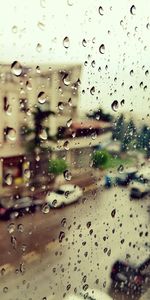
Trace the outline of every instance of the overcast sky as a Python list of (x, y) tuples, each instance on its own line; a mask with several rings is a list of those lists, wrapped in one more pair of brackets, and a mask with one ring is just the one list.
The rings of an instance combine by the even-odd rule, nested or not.
[[(134, 113), (145, 117), (149, 111), (149, 98), (150, 76), (149, 72), (150, 60), (150, 0), (101, 0), (54, 0), (5, 0), (0, 11), (0, 58), (1, 62), (12, 62), (17, 60), (28, 65), (32, 63), (39, 64), (46, 63), (50, 66), (52, 63), (79, 62), (83, 65), (83, 70), (81, 80), (81, 92), (82, 90), (80, 109), (85, 111), (95, 107), (102, 106), (106, 110), (112, 111), (111, 105), (114, 100), (118, 101), (119, 105), (114, 113), (125, 111), (129, 112), (132, 108)], [(67, 36), (69, 39), (68, 49), (64, 47), (63, 40)], [(95, 92), (91, 96), (90, 89), (95, 86)], [(102, 44), (105, 46), (100, 54), (99, 48)], [(123, 106), (119, 103), (123, 99), (125, 100)], [(100, 5), (102, 7), (99, 12)]]

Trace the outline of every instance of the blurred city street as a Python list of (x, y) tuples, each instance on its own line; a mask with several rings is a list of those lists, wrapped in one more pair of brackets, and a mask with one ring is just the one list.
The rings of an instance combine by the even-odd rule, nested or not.
[(128, 187), (121, 189), (117, 187), (108, 190), (103, 190), (103, 188), (85, 194), (80, 201), (60, 209), (50, 209), (49, 213), (37, 212), (33, 216), (28, 215), (13, 222), (0, 222), (1, 232), (1, 265), (9, 263), (12, 268), (8, 275), (1, 267), (1, 281), (0, 286), (1, 294), (4, 300), (29, 299), (35, 300), (40, 299), (62, 299), (64, 294), (68, 294), (76, 290), (80, 292), (85, 284), (91, 288), (96, 288), (109, 293), (110, 283), (110, 273), (112, 265), (117, 259), (130, 262), (133, 265), (137, 265), (143, 262), (149, 256), (149, 247), (144, 245), (149, 243), (149, 214), (147, 211), (149, 199), (139, 200), (130, 200)]

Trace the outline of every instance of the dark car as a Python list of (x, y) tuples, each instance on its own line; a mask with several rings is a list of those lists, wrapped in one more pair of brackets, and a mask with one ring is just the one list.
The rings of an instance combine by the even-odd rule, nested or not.
[(141, 294), (142, 289), (146, 281), (149, 277), (150, 275), (148, 271), (147, 271), (150, 266), (150, 260), (149, 258), (143, 263), (137, 267), (130, 266), (129, 264), (120, 261), (116, 261), (113, 266), (112, 269), (110, 276), (112, 280), (112, 286), (115, 291), (120, 292), (127, 292), (131, 294)]
[(136, 172), (138, 171), (134, 170), (136, 171), (132, 171), (123, 173), (116, 177), (116, 183), (121, 186), (127, 186), (132, 180), (136, 180), (137, 179)]
[(42, 200), (34, 200), (33, 198), (29, 197), (24, 197), (13, 201), (10, 203), (9, 203), (6, 201), (1, 201), (0, 206), (0, 219), (5, 220), (14, 219), (20, 216), (22, 216), (26, 214), (27, 213), (33, 213), (37, 210), (42, 206), (43, 202)]

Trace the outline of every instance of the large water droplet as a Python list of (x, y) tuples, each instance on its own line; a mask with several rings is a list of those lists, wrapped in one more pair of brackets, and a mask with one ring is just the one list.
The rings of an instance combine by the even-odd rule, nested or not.
[(95, 65), (95, 61), (94, 59), (91, 63), (91, 65), (94, 69)]
[(70, 81), (69, 76), (68, 74), (65, 74), (62, 78), (64, 85), (69, 86), (70, 85)]
[(103, 44), (101, 44), (99, 48), (99, 52), (102, 54), (106, 53), (105, 52), (105, 45)]
[(92, 140), (95, 140), (97, 136), (97, 133), (95, 132), (94, 131), (91, 135)]
[(146, 26), (147, 29), (150, 29), (150, 23), (147, 23)]
[(50, 209), (50, 206), (48, 204), (44, 204), (42, 208), (42, 212), (45, 214), (49, 213)]
[(36, 47), (37, 52), (41, 52), (42, 48), (42, 46), (39, 42)]
[(24, 230), (24, 225), (22, 224), (18, 224), (17, 229), (19, 232), (23, 232)]
[(63, 242), (62, 241), (65, 237), (65, 232), (61, 231), (59, 235), (59, 242)]
[(100, 16), (104, 15), (104, 11), (102, 6), (100, 6), (98, 10), (100, 15), (102, 15)]
[(4, 287), (3, 290), (4, 293), (7, 293), (8, 291), (8, 287)]
[(130, 9), (130, 13), (133, 15), (135, 15), (136, 11), (136, 9), (135, 5), (132, 5)]
[(69, 37), (65, 37), (63, 41), (63, 45), (67, 50), (69, 48), (70, 44)]
[(7, 139), (11, 141), (15, 141), (16, 139), (16, 133), (15, 129), (11, 128), (9, 128), (7, 132)]
[(26, 86), (28, 90), (32, 90), (32, 85), (30, 81), (26, 81)]
[(67, 141), (65, 141), (63, 145), (63, 146), (65, 150), (69, 150), (69, 142)]
[(30, 169), (26, 169), (25, 168), (24, 173), (25, 178), (29, 179), (31, 177), (31, 173)]
[(64, 176), (65, 180), (70, 181), (72, 177), (72, 175), (70, 171), (69, 170), (65, 170), (64, 172)]
[(124, 169), (123, 165), (120, 165), (117, 170), (118, 170), (119, 173), (121, 173), (125, 170)]
[(114, 100), (112, 104), (111, 105), (112, 110), (116, 112), (118, 110), (119, 104), (117, 100)]
[(14, 223), (10, 223), (7, 228), (9, 233), (12, 234), (15, 230), (15, 224)]
[(38, 101), (40, 104), (44, 104), (45, 103), (47, 99), (46, 95), (44, 91), (40, 91), (42, 92), (39, 92), (38, 97)]
[(5, 181), (7, 185), (11, 185), (13, 181), (13, 178), (11, 174), (7, 174), (5, 177)]
[(90, 90), (91, 95), (94, 95), (95, 91), (95, 87), (93, 86)]
[(73, 6), (74, 3), (73, 0), (67, 0), (68, 7), (69, 6)]
[(66, 124), (68, 128), (72, 125), (72, 119), (69, 119)]
[(45, 28), (45, 27), (44, 23), (41, 22), (37, 22), (39, 23), (37, 24), (39, 29), (43, 31)]
[(125, 100), (123, 98), (120, 103), (122, 107), (125, 103)]
[(36, 71), (37, 73), (41, 73), (40, 66), (36, 66)]
[(82, 44), (85, 48), (87, 46), (87, 42), (84, 38), (82, 41)]
[(22, 68), (21, 64), (17, 61), (14, 61), (11, 65), (11, 73), (16, 76), (20, 76), (22, 72)]
[(18, 29), (16, 25), (15, 24), (12, 28), (12, 32), (15, 33), (17, 33)]
[(64, 108), (64, 106), (63, 102), (59, 102), (58, 105), (59, 110), (63, 110)]
[(43, 140), (47, 140), (47, 133), (45, 129), (42, 129), (39, 135), (39, 137)]
[(64, 218), (61, 220), (61, 224), (64, 228), (66, 224), (66, 218)]

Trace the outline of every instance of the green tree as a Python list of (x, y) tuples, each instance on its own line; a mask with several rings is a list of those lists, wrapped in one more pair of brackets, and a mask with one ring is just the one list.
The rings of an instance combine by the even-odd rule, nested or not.
[(125, 126), (126, 126), (123, 114), (122, 114), (116, 119), (118, 120), (115, 120), (113, 130), (112, 132), (112, 136), (113, 140), (117, 140), (121, 141), (123, 136), (124, 136), (125, 130)]
[(36, 152), (36, 150), (39, 150), (39, 152), (43, 152), (51, 150), (50, 149), (50, 148), (45, 146), (45, 142), (53, 139), (51, 135), (50, 137), (49, 131), (49, 127), (44, 126), (44, 122), (50, 115), (55, 114), (50, 110), (44, 110), (44, 111), (39, 107), (38, 106), (34, 109), (36, 110), (32, 112), (33, 120), (33, 128), (31, 128), (27, 126), (23, 126), (21, 129), (21, 133), (23, 137), (24, 139), (25, 137), (25, 146), (27, 150), (27, 152), (31, 153), (32, 152)]
[(136, 127), (132, 119), (131, 119), (127, 125), (126, 126), (126, 127), (123, 138), (122, 139), (121, 149), (124, 153), (125, 152), (129, 150), (134, 149), (134, 145), (136, 148), (136, 144), (137, 132)]
[(92, 156), (93, 167), (96, 168), (103, 168), (106, 164), (110, 156), (108, 152), (105, 150), (98, 150), (100, 151), (95, 151)]
[(66, 161), (62, 159), (56, 159), (52, 160), (49, 160), (48, 169), (49, 173), (53, 173), (55, 175), (59, 175), (63, 173), (64, 173), (65, 169), (66, 171), (68, 167)]

